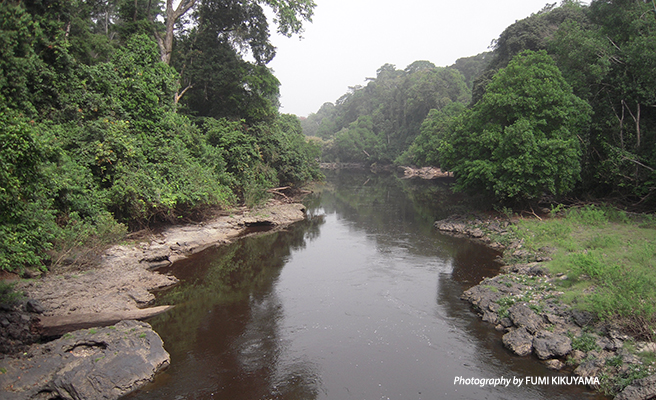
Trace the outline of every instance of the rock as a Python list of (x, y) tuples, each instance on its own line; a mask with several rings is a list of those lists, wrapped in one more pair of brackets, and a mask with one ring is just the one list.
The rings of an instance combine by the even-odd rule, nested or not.
[(615, 397), (615, 400), (647, 400), (656, 398), (656, 375), (651, 375), (651, 376), (641, 379), (635, 381), (624, 389), (620, 394)]
[(97, 313), (89, 314), (75, 314), (60, 316), (44, 316), (40, 317), (40, 327), (44, 336), (48, 337), (60, 335), (76, 330), (100, 326), (108, 326), (123, 320), (140, 320), (149, 318), (158, 315), (167, 311), (175, 306), (158, 306), (156, 307), (118, 312)]
[(591, 312), (575, 310), (571, 310), (571, 314), (576, 324), (581, 327), (584, 327), (593, 323), (595, 319), (595, 315)]
[(647, 352), (656, 353), (656, 343), (652, 342), (640, 342), (636, 343), (636, 350), (638, 353)]
[(25, 307), (26, 311), (29, 312), (34, 313), (41, 314), (45, 312), (45, 309), (41, 303), (36, 300), (32, 299), (31, 299), (26, 302)]
[(527, 331), (525, 327), (520, 327), (504, 335), (502, 339), (504, 346), (510, 350), (514, 353), (520, 356), (525, 356), (531, 354), (533, 347), (533, 336)]
[(574, 374), (583, 377), (591, 377), (598, 376), (600, 372), (604, 365), (604, 361), (596, 358), (592, 358), (583, 362), (574, 370)]
[(474, 238), (481, 238), (484, 236), (484, 232), (479, 228), (475, 228), (469, 232), (470, 236)]
[(494, 324), (496, 325), (499, 321), (498, 322), (498, 317), (496, 313), (489, 311), (485, 310), (482, 319), (482, 321)]
[(561, 361), (556, 359), (550, 359), (545, 362), (545, 366), (549, 369), (554, 370), (561, 370), (565, 365), (566, 364)]
[(546, 331), (542, 331), (538, 333), (533, 341), (533, 349), (538, 358), (543, 360), (547, 359), (564, 357), (572, 351), (571, 340), (569, 337), (561, 334), (556, 334)]
[(573, 350), (570, 355), (570, 360), (576, 364), (580, 364), (585, 357), (586, 355), (586, 353), (580, 350)]
[(135, 321), (122, 321), (111, 327), (75, 331), (57, 340), (30, 348), (27, 358), (6, 358), (0, 361), (0, 367), (7, 372), (0, 374), (0, 386), (5, 390), (3, 400), (49, 398), (94, 400), (99, 399), (116, 399), (142, 386), (153, 378), (155, 374), (169, 365), (170, 361), (169, 354), (164, 350), (162, 340), (147, 323)]
[(509, 317), (516, 326), (521, 327), (525, 327), (531, 333), (535, 333), (541, 328), (543, 324), (543, 320), (531, 309), (524, 303), (519, 303), (514, 305), (508, 309), (508, 313)]

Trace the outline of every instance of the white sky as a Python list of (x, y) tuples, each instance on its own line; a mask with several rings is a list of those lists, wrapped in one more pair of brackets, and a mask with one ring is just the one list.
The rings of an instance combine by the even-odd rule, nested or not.
[(272, 42), (277, 48), (277, 55), (268, 65), (281, 83), (281, 112), (304, 116), (317, 111), (324, 102), (334, 102), (347, 92), (349, 86), (364, 84), (365, 77), (375, 77), (377, 69), (388, 62), (401, 70), (416, 60), (427, 60), (438, 66), (452, 65), (458, 58), (472, 56), (488, 50), (491, 41), (498, 38), (507, 26), (544, 8), (548, 1), (540, 0), (315, 0), (316, 6), (312, 24), (306, 22), (302, 40), (297, 37), (287, 38), (276, 33), (274, 24), (270, 25)]

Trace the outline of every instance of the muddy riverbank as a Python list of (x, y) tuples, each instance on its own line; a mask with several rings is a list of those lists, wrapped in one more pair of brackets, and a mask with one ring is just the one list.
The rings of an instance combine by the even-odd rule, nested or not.
[(549, 369), (570, 371), (573, 376), (588, 378), (590, 387), (608, 394), (618, 393), (617, 399), (648, 399), (656, 397), (656, 369), (652, 360), (656, 350), (656, 343), (637, 340), (623, 331), (622, 326), (612, 321), (599, 321), (593, 313), (575, 309), (561, 301), (562, 293), (557, 281), (568, 278), (562, 274), (551, 274), (545, 263), (551, 260), (550, 254), (556, 249), (545, 247), (536, 252), (524, 249), (521, 241), (511, 241), (506, 247), (491, 237), (508, 235), (511, 223), (505, 218), (498, 218), (454, 216), (434, 223), (437, 230), (445, 233), (468, 237), (504, 251), (507, 259), (520, 259), (525, 262), (503, 266), (500, 275), (486, 279), (463, 293), (462, 298), (470, 303), (482, 320), (491, 324), (496, 330), (504, 332), (502, 339), (504, 347), (518, 356), (533, 355)]

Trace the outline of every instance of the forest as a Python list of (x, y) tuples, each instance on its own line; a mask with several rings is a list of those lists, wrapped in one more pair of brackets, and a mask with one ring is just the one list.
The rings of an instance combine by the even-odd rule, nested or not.
[(484, 195), (497, 204), (531, 204), (546, 198), (557, 200), (583, 198), (603, 199), (634, 210), (653, 212), (656, 208), (656, 30), (656, 2), (649, 0), (592, 0), (589, 6), (576, 1), (566, 0), (559, 5), (555, 3), (530, 16), (507, 27), (492, 44), (489, 52), (458, 60), (450, 67), (437, 67), (429, 61), (416, 61), (401, 71), (391, 64), (383, 65), (365, 86), (354, 86), (334, 103), (328, 103), (302, 121), (303, 132), (322, 143), (322, 161), (436, 166), (452, 172), (457, 180), (456, 189)]
[(298, 34), (313, 15), (314, 1), (238, 0), (5, 0), (0, 2), (0, 239), (0, 270), (20, 271), (29, 266), (44, 269), (67, 260), (76, 246), (89, 246), (123, 237), (127, 230), (136, 230), (160, 222), (188, 221), (201, 218), (208, 209), (224, 208), (242, 202), (250, 206), (263, 200), (269, 187), (298, 185), (321, 177), (317, 160), (321, 148), (305, 140), (298, 117), (278, 113), (279, 82), (265, 65), (275, 56), (264, 6), (275, 12), (278, 33), (288, 36)]

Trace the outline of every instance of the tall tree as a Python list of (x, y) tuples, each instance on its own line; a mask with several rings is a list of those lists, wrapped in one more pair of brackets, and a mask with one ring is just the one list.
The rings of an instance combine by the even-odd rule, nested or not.
[(580, 147), (577, 135), (585, 129), (591, 110), (587, 103), (575, 96), (552, 59), (545, 51), (537, 52), (526, 51), (515, 57), (506, 68), (500, 70), (491, 81), (483, 98), (471, 109), (460, 115), (440, 144), (440, 159), (444, 168), (454, 172), (460, 188), (471, 191), (484, 192), (500, 200), (523, 199), (529, 200), (538, 199), (545, 193), (562, 194), (570, 191), (579, 178), (580, 164)]
[[(313, 0), (243, 0), (242, 4), (246, 5), (261, 4), (267, 5), (271, 7), (276, 15), (275, 21), (278, 25), (278, 32), (286, 36), (290, 36), (294, 34), (298, 34), (302, 32), (303, 21), (311, 21), (315, 4)], [(175, 8), (174, 4), (174, 0), (166, 0), (166, 5), (164, 13), (164, 32), (155, 32), (161, 52), (161, 57), (162, 61), (168, 64), (170, 63), (174, 40), (174, 32), (176, 24), (182, 16), (186, 14), (199, 3), (203, 3), (203, 0), (181, 0)]]

